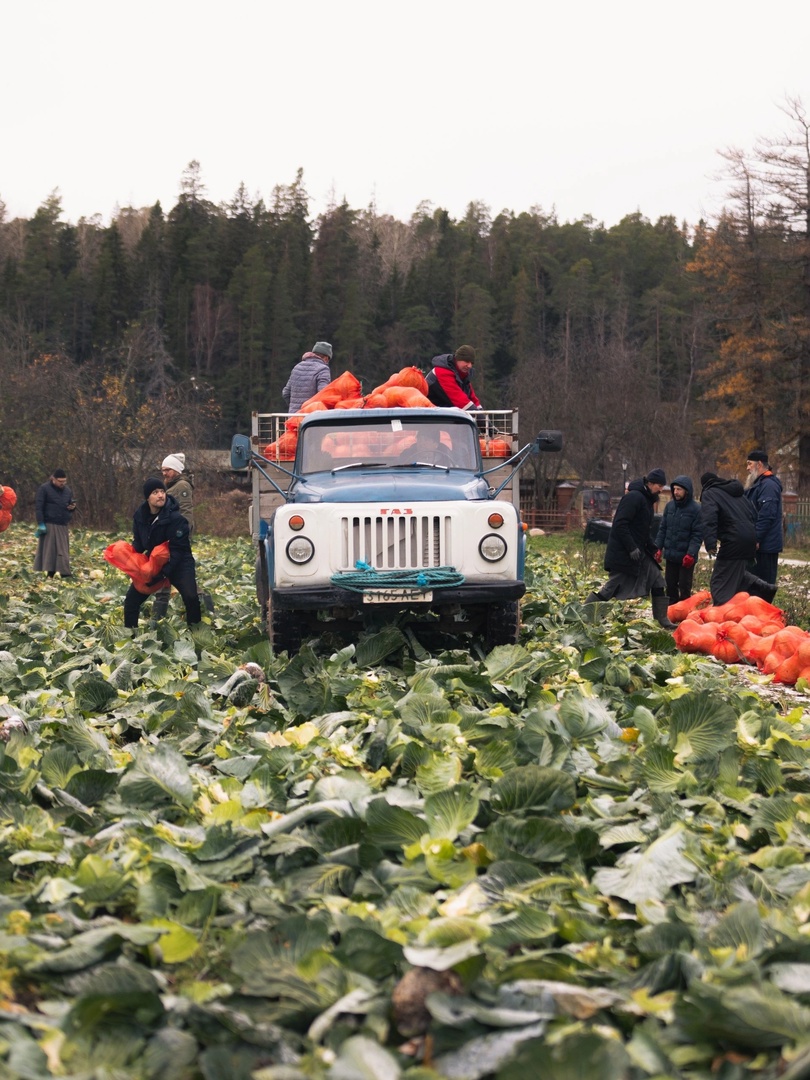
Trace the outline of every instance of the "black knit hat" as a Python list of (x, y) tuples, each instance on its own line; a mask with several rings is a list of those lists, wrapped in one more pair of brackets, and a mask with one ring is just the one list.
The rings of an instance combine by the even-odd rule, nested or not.
[(461, 345), (455, 351), (453, 359), (456, 360), (466, 361), (473, 364), (475, 363), (476, 356), (475, 349), (469, 345)]
[(157, 489), (161, 489), (165, 491), (165, 485), (163, 480), (153, 477), (146, 480), (143, 487), (144, 498), (148, 499), (151, 493)]
[(709, 481), (719, 479), (716, 473), (708, 471), (701, 475), (700, 481), (701, 483), (701, 487), (705, 487)]
[(756, 449), (749, 452), (747, 456), (747, 461), (761, 462), (767, 465), (768, 463), (768, 453), (762, 450)]
[(650, 483), (661, 484), (662, 486), (666, 484), (666, 478), (664, 470), (660, 468), (655, 468), (650, 471), (645, 478), (646, 483)]

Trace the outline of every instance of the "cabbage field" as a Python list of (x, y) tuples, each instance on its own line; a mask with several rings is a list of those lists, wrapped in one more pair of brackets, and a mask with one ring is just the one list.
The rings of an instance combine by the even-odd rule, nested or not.
[(576, 541), (530, 555), (522, 642), (490, 652), (448, 641), (427, 647), (414, 632), (390, 624), (347, 645), (323, 635), (294, 658), (272, 655), (257, 618), (251, 543), (203, 538), (196, 544), (199, 581), (215, 598), (215, 614), (189, 633), (176, 597), (167, 620), (133, 633), (122, 628), (126, 578), (101, 559), (111, 536), (72, 532), (73, 580), (33, 575), (33, 530), (14, 524), (0, 539), (0, 1078), (95, 1080), (427, 1080), (431, 1077), (578, 1080), (799, 1080), (810, 1076), (810, 725), (806, 687), (768, 692), (769, 679), (706, 657), (679, 653), (642, 602), (584, 607), (578, 602), (604, 575)]

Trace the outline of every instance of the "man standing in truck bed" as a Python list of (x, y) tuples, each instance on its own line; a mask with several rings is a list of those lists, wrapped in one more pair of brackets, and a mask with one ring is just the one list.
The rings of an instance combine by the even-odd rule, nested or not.
[(444, 354), (434, 357), (432, 362), (433, 366), (427, 377), (429, 400), (438, 407), (455, 407), (467, 411), (480, 411), (482, 406), (471, 384), (471, 373), (475, 358), (475, 351), (472, 346), (462, 345), (452, 354)]
[(295, 414), (308, 399), (321, 390), (332, 380), (329, 367), (333, 354), (332, 344), (324, 341), (317, 341), (310, 352), (304, 353), (301, 359), (293, 368), (287, 383), (281, 392), (289, 412)]

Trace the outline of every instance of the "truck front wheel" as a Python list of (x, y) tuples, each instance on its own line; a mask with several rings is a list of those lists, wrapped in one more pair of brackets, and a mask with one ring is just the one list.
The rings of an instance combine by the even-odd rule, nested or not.
[(268, 634), (273, 650), (277, 654), (286, 650), (291, 657), (300, 650), (306, 630), (306, 625), (298, 613), (290, 610), (280, 609), (275, 609), (269, 604)]
[(519, 641), (520, 621), (520, 609), (518, 600), (502, 603), (495, 603), (488, 606), (486, 617), (485, 644), (487, 652), (499, 645), (515, 644)]
[(267, 579), (266, 559), (263, 547), (260, 547), (256, 555), (255, 568), (255, 580), (257, 600), (260, 608), (260, 617), (262, 626), (266, 626), (268, 612), (269, 590)]

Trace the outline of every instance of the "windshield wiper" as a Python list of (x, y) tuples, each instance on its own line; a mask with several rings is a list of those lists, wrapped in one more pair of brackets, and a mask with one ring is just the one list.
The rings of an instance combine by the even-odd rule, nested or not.
[(408, 468), (416, 466), (425, 467), (449, 471), (450, 466), (438, 464), (433, 462), (416, 461), (401, 463), (395, 467), (402, 468)]
[(341, 471), (352, 469), (385, 467), (389, 464), (385, 462), (356, 462), (339, 466), (332, 469), (331, 472), (334, 473)]

